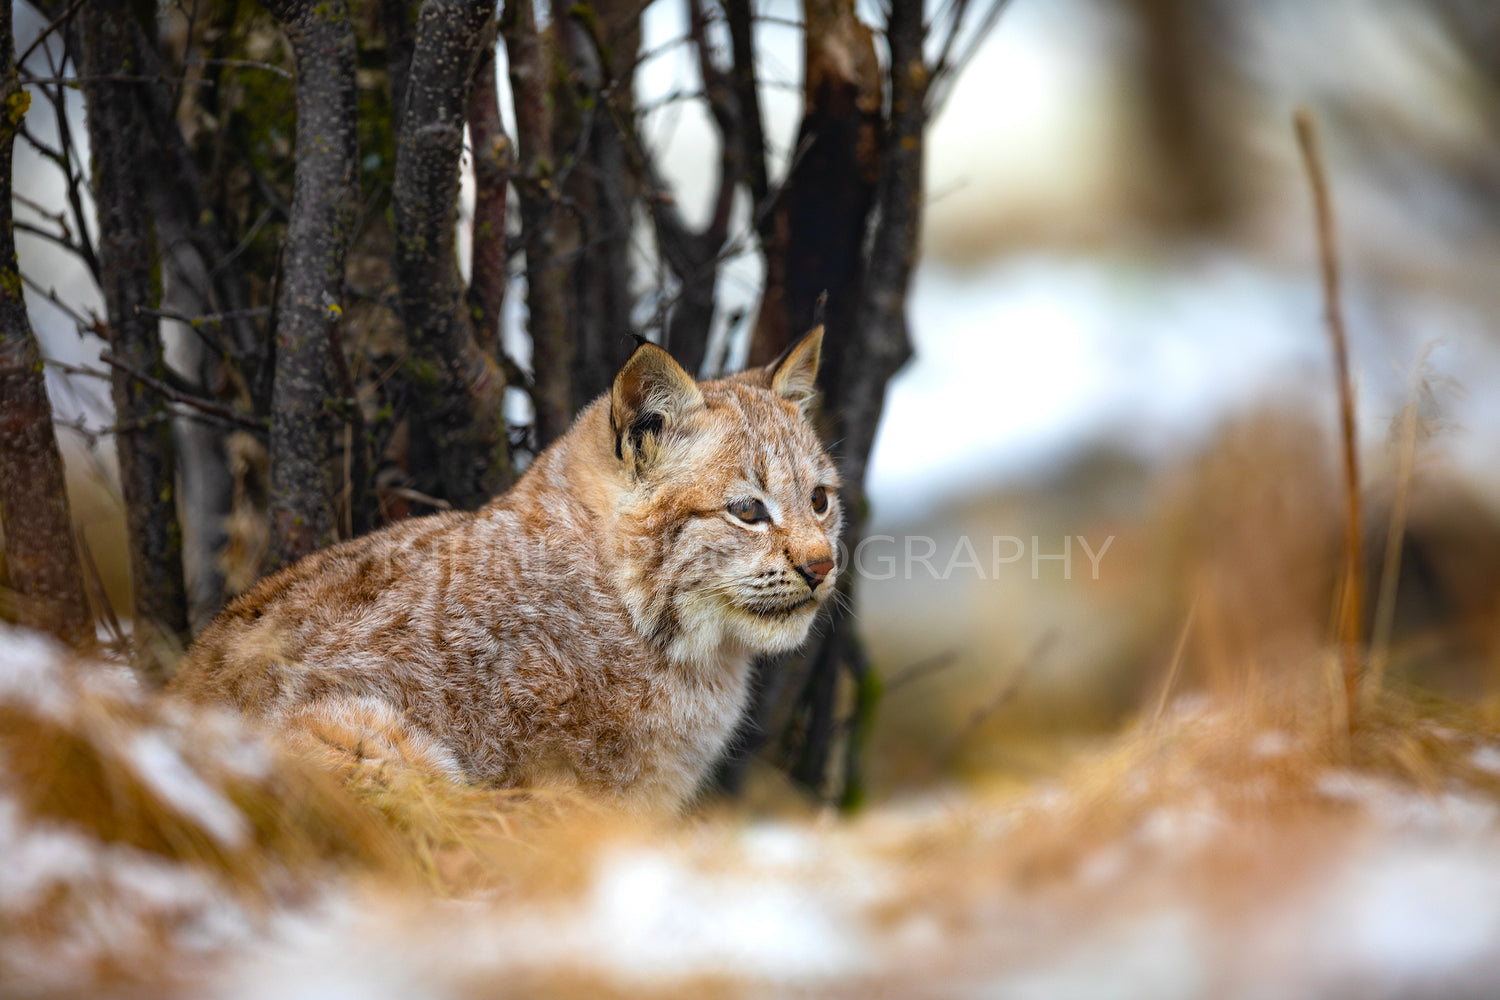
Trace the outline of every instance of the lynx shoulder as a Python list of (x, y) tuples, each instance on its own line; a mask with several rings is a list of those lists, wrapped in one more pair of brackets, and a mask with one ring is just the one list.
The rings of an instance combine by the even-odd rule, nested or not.
[(751, 659), (798, 646), (835, 588), (834, 552), (843, 519), (836, 468), (807, 419), (821, 348), (821, 330), (809, 334), (775, 364), (721, 380), (697, 384), (666, 352), (650, 344), (640, 346), (617, 375), (611, 391), (584, 410), (568, 433), (540, 455), (515, 487), (477, 511), (411, 519), (316, 554), (266, 579), (228, 606), (189, 651), (172, 686), (190, 699), (230, 703), (269, 722), (294, 746), (342, 766), (373, 760), (420, 767), (466, 781), (521, 787), (563, 781), (636, 805), (673, 808), (690, 798), (723, 750), (746, 707)]

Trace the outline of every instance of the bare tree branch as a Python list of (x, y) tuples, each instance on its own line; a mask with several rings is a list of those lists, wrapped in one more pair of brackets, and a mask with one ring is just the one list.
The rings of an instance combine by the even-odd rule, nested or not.
[(694, 231), (683, 219), (647, 149), (633, 133), (629, 133), (639, 169), (651, 189), (647, 198), (660, 250), (678, 280), (680, 291), (673, 301), (665, 345), (690, 372), (698, 372), (705, 359), (710, 328), (715, 311), (718, 268), (728, 234), (735, 193), (742, 178), (743, 141), (740, 133), (744, 117), (730, 74), (714, 64), (706, 35), (708, 19), (701, 0), (688, 0), (689, 29), (703, 85), (703, 95), (719, 137), (716, 192), (710, 219), (702, 230)]
[(245, 415), (213, 401), (196, 396), (181, 385), (174, 385), (171, 380), (154, 376), (138, 370), (116, 358), (107, 351), (100, 355), (100, 360), (112, 368), (129, 376), (169, 401), (181, 404), (217, 417), (234, 426), (264, 435), (268, 429), (267, 421)]
[(22, 68), (27, 60), (36, 50), (40, 46), (60, 28), (67, 26), (73, 16), (86, 0), (73, 0), (53, 20), (48, 23), (16, 58), (13, 65), (17, 69)]
[[(921, 0), (892, 0), (886, 33), (889, 50), (890, 115), (877, 197), (876, 220), (854, 324), (858, 349), (831, 352), (824, 374), (825, 410), (832, 419), (833, 438), (839, 441), (847, 509), (856, 512), (845, 543), (857, 548), (864, 526), (866, 468), (883, 407), (887, 382), (911, 356), (905, 300), (918, 254), (923, 204), (925, 133), (928, 120), (926, 92), (931, 77), (923, 59), (924, 30)], [(846, 673), (854, 684), (857, 705), (865, 706), (865, 719), (855, 718), (844, 754), (841, 797), (859, 795), (858, 757), (851, 751), (869, 711), (867, 667), (849, 614), (854, 574), (844, 574), (839, 582), (846, 599), (838, 603), (826, 654), (813, 666), (805, 696), (807, 737), (794, 764), (794, 774), (812, 789), (825, 788), (833, 750), (830, 737), (837, 684)]]

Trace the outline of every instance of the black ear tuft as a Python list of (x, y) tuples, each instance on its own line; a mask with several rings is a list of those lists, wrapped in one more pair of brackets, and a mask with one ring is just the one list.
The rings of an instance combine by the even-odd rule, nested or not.
[(640, 458), (644, 441), (650, 436), (659, 436), (669, 423), (703, 403), (702, 395), (694, 381), (664, 349), (645, 341), (637, 347), (615, 378), (611, 393), (611, 421), (617, 458), (624, 460), (627, 442), (635, 459)]

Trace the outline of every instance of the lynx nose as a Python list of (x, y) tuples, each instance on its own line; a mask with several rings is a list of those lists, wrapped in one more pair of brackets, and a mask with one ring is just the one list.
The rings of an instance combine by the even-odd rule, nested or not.
[(807, 584), (810, 590), (815, 590), (827, 577), (834, 567), (832, 560), (826, 559), (796, 567), (797, 571)]

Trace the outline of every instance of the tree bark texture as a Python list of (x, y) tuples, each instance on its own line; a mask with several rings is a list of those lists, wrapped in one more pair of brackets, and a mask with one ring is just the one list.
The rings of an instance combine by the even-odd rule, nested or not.
[(505, 378), (500, 365), (477, 341), (458, 268), (455, 240), (460, 163), (466, 110), (481, 41), (494, 14), (494, 0), (425, 0), (420, 14), (404, 113), (400, 123), (393, 194), (397, 232), (396, 268), (400, 311), (408, 338), (407, 368), (414, 398), (408, 426), (413, 436), (412, 461), (419, 481), (459, 508), (473, 509), (510, 484), (510, 462), (504, 414)]
[(98, 253), (113, 368), (111, 378), (118, 432), (115, 437), (129, 534), (136, 666), (152, 681), (163, 681), (170, 654), (160, 643), (181, 644), (188, 638), (181, 535), (176, 506), (175, 462), (168, 411), (163, 397), (137, 376), (141, 373), (162, 381), (166, 373), (156, 320), (143, 311), (156, 307), (160, 283), (155, 270), (159, 257), (147, 208), (147, 179), (154, 166), (142, 141), (143, 123), (138, 113), (140, 84), (114, 78), (131, 76), (131, 67), (140, 65), (140, 54), (132, 44), (138, 25), (133, 7), (123, 0), (95, 0), (82, 9), (85, 36), (84, 89), (92, 154), (93, 182), (98, 222)]
[(275, 354), (271, 435), (271, 569), (285, 566), (336, 540), (336, 500), (340, 485), (335, 436), (346, 420), (355, 420), (355, 404), (339, 373), (345, 364), (337, 330), (343, 306), (345, 258), (352, 235), (356, 189), (356, 144), (355, 37), (344, 0), (274, 0), (266, 4), (285, 30), (295, 57), (297, 81), (296, 161), (294, 191), (276, 311)]
[(73, 535), (62, 460), (53, 427), (44, 381), (42, 359), (26, 311), (14, 244), (12, 210), (12, 157), (15, 134), (27, 110), (30, 99), (17, 81), (11, 7), (7, 3), (0, 11), (0, 526), (3, 530), (5, 581), (15, 605), (10, 609), (17, 622), (52, 633), (75, 648), (86, 648), (94, 642), (94, 631)]

